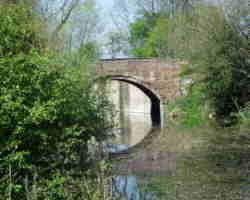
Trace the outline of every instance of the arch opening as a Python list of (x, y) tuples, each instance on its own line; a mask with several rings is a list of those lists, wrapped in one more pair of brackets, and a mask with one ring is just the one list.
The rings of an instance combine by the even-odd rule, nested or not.
[(160, 99), (152, 90), (145, 86), (134, 78), (129, 76), (117, 75), (112, 75), (107, 77), (109, 78), (107, 79), (111, 80), (125, 82), (134, 86), (141, 90), (147, 97), (149, 97), (151, 103), (150, 114), (152, 123), (152, 127), (160, 127), (161, 125), (161, 116), (160, 103)]

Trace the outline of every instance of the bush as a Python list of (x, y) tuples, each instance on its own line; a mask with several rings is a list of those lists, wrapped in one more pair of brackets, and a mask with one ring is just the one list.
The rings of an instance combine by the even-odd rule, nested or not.
[(131, 53), (135, 56), (140, 57), (151, 56), (155, 56), (155, 52), (149, 52), (148, 53), (149, 49), (147, 46), (147, 41), (153, 28), (155, 27), (158, 19), (160, 18), (161, 14), (157, 13), (152, 14), (146, 13), (148, 14), (145, 14), (141, 17), (136, 19), (134, 23), (130, 24), (129, 28), (130, 34), (129, 39), (129, 43), (131, 47)]
[(243, 132), (249, 133), (250, 127), (250, 102), (248, 102), (245, 106), (245, 107), (240, 109), (239, 107), (239, 111), (236, 115), (236, 116), (238, 120), (237, 126), (239, 126), (239, 129)]
[(210, 103), (214, 109), (218, 119), (226, 119), (229, 123), (233, 122), (232, 114), (238, 111), (238, 107), (243, 107), (249, 101), (250, 83), (250, 65), (249, 60), (250, 56), (249, 41), (236, 29), (234, 25), (226, 15), (223, 9), (212, 7), (205, 7), (203, 8), (198, 8), (194, 14), (193, 19), (189, 26), (190, 27), (187, 31), (187, 41), (190, 45), (188, 49), (186, 49), (191, 68), (189, 70), (195, 73), (194, 77), (196, 84), (202, 86), (202, 92)]
[[(0, 199), (66, 199), (66, 192), (70, 193), (72, 199), (77, 199), (82, 190), (76, 191), (64, 188), (75, 186), (86, 176), (86, 172), (93, 167), (89, 155), (88, 143), (93, 138), (98, 142), (102, 141), (111, 133), (112, 125), (112, 118), (110, 105), (106, 97), (93, 90), (91, 82), (83, 78), (79, 68), (69, 68), (61, 64), (60, 59), (53, 59), (53, 56), (46, 56), (44, 50), (40, 44), (40, 37), (36, 31), (31, 10), (23, 6), (17, 5), (0, 4), (0, 34), (5, 36), (0, 38), (0, 153)], [(29, 197), (31, 191), (35, 190), (34, 196)]]
[[(206, 111), (204, 107), (204, 99), (201, 92), (199, 87), (197, 87), (193, 86), (193, 87), (189, 86), (188, 90), (186, 95), (178, 99), (175, 103), (168, 105), (168, 110), (170, 117), (170, 121), (172, 115), (173, 120), (171, 121), (176, 122), (178, 126), (180, 126), (184, 128), (192, 128), (201, 126), (205, 124), (206, 122), (208, 117), (205, 115), (207, 115)], [(175, 119), (177, 116), (178, 120)]]
[(44, 50), (45, 40), (44, 34), (39, 33), (44, 33), (42, 24), (36, 16), (32, 13), (31, 8), (24, 5), (18, 5), (18, 6), (14, 4), (0, 3), (0, 25), (1, 23), (0, 30), (0, 57), (14, 56), (20, 53), (27, 53), (34, 48), (38, 51)]

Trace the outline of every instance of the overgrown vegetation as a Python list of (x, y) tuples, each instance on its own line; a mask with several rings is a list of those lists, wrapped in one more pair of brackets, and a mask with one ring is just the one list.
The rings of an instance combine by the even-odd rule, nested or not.
[(199, 127), (206, 124), (208, 119), (208, 111), (203, 104), (204, 100), (204, 98), (201, 93), (201, 89), (194, 86), (189, 88), (188, 88), (186, 96), (177, 100), (177, 101), (167, 106), (168, 119), (172, 122), (176, 122), (184, 128), (190, 128)]
[[(102, 141), (112, 133), (113, 123), (113, 116), (111, 106), (105, 95), (94, 89), (92, 79), (94, 70), (89, 68), (90, 64), (100, 53), (91, 33), (98, 32), (96, 9), (94, 1), (88, 0), (86, 6), (79, 0), (69, 1), (65, 0), (57, 9), (55, 1), (46, 1), (48, 10), (38, 8), (44, 5), (44, 1), (27, 0), (32, 7), (15, 0), (0, 2), (0, 188), (0, 199), (25, 199), (29, 200), (44, 199), (53, 200), (60, 199), (100, 199), (104, 197), (103, 184), (104, 186), (103, 174), (109, 165), (102, 162), (105, 156), (101, 150)], [(249, 26), (241, 28), (242, 20), (250, 18), (248, 14), (239, 3), (229, 9), (205, 3), (196, 4), (191, 1), (181, 1), (180, 5), (175, 1), (160, 1), (158, 6), (153, 1), (139, 0), (136, 2), (141, 9), (138, 16), (129, 26), (130, 33), (129, 38), (125, 37), (130, 45), (132, 55), (142, 57), (158, 57), (168, 59), (186, 60), (188, 64), (184, 66), (183, 74), (191, 75), (193, 82), (186, 95), (172, 106), (172, 110), (181, 116), (180, 122), (189, 128), (199, 126), (207, 121), (209, 113), (222, 125), (235, 125), (243, 134), (236, 135), (234, 141), (240, 146), (243, 140), (249, 140), (244, 134), (248, 133), (250, 128), (250, 67)], [(123, 36), (114, 32), (111, 36), (111, 55), (115, 55), (116, 51), (120, 52), (124, 43), (118, 41)], [(83, 19), (87, 20), (91, 25), (83, 23)], [(71, 14), (77, 6), (76, 12)]]
[[(192, 106), (201, 103), (201, 105), (209, 104), (209, 106), (215, 114), (216, 119), (223, 125), (230, 125), (238, 122), (243, 123), (243, 121), (237, 119), (242, 115), (234, 115), (245, 107), (250, 100), (250, 58), (249, 39), (247, 27), (241, 27), (243, 20), (248, 19), (245, 10), (237, 4), (232, 7), (222, 7), (204, 3), (194, 4), (189, 12), (181, 13), (176, 11), (175, 15), (171, 15), (162, 10), (158, 13), (153, 12), (143, 14), (141, 18), (136, 19), (134, 23), (130, 26), (132, 54), (136, 56), (149, 57), (156, 57), (185, 60), (189, 63), (184, 69), (184, 74), (192, 74), (193, 84), (191, 85), (196, 85), (190, 94), (182, 100), (182, 104), (183, 112), (187, 113), (191, 112), (195, 115), (198, 115), (198, 105), (194, 107)], [(195, 97), (197, 93), (201, 96), (196, 98), (204, 100), (198, 102)], [(199, 88), (199, 92), (195, 92), (195, 88)]]
[[(232, 123), (233, 118), (231, 114), (238, 112), (240, 108), (244, 107), (249, 100), (250, 82), (250, 65), (249, 60), (250, 56), (250, 52), (248, 40), (235, 28), (233, 22), (226, 18), (226, 14), (221, 8), (205, 7), (194, 14), (195, 18), (191, 25), (192, 30), (189, 33), (193, 36), (189, 36), (192, 45), (188, 48), (189, 52), (187, 57), (190, 61), (190, 65), (189, 69), (195, 74), (194, 79), (197, 84), (201, 85), (203, 89), (202, 92), (214, 110), (218, 119), (230, 120), (227, 122)], [(239, 18), (237, 23), (240, 23)]]
[[(30, 7), (24, 4), (0, 3), (0, 50), (0, 170), (0, 199), (25, 199), (29, 200), (36, 199), (60, 200), (65, 199), (101, 199), (103, 191), (97, 187), (100, 179), (98, 174), (102, 174), (105, 166), (100, 167), (99, 163), (104, 157), (94, 152), (100, 151), (98, 147), (101, 142), (111, 134), (113, 126), (112, 111), (109, 101), (104, 95), (93, 89), (91, 79), (82, 71), (86, 69), (86, 62), (76, 60), (77, 64), (73, 67), (67, 65), (68, 63), (57, 53), (51, 52), (46, 45), (47, 40), (42, 21), (35, 15)], [(87, 55), (87, 48), (80, 52)]]

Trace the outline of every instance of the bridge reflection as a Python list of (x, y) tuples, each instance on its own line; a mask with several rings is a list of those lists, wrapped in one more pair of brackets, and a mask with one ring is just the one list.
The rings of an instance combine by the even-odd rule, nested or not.
[(150, 131), (152, 126), (151, 113), (151, 101), (148, 96), (145, 95), (141, 90), (134, 86), (130, 84), (120, 81), (114, 80), (109, 83), (111, 98), (113, 102), (117, 111), (116, 119), (118, 126), (116, 132), (117, 135), (115, 143), (120, 145), (118, 150), (123, 150), (127, 148), (133, 146), (141, 141)]
[[(115, 75), (108, 77), (112, 80), (115, 80), (127, 83), (130, 85), (137, 87), (140, 90), (134, 90), (130, 87), (128, 87), (129, 89), (127, 93), (125, 94), (121, 100), (122, 101), (126, 101), (126, 99), (130, 99), (129, 98), (130, 93), (132, 95), (130, 98), (135, 97), (135, 100), (131, 99), (132, 100), (131, 105), (135, 104), (136, 102), (136, 98), (137, 96), (137, 100), (140, 95), (142, 99), (145, 99), (145, 95), (146, 96), (150, 99), (150, 103), (151, 107), (150, 108), (150, 112), (152, 124), (153, 127), (160, 127), (161, 123), (161, 119), (160, 102), (160, 98), (150, 89), (145, 86), (137, 80), (133, 78), (128, 76)], [(120, 92), (119, 94), (125, 93), (126, 92), (121, 90), (123, 89), (120, 86)], [(142, 93), (139, 92), (141, 89)], [(127, 100), (128, 103), (130, 101), (128, 100)], [(139, 105), (138, 103), (137, 106)]]

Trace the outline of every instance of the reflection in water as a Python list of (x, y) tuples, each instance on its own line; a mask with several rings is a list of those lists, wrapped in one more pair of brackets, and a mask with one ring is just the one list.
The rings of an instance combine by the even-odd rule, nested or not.
[[(230, 144), (228, 140), (228, 132), (217, 131), (215, 134), (214, 129), (205, 127), (189, 132), (182, 130), (167, 130), (164, 135), (165, 139), (169, 142), (167, 147), (161, 146), (157, 139), (145, 149), (141, 149), (140, 153), (126, 161), (119, 161), (114, 164), (113, 192), (115, 197), (114, 200), (122, 199), (127, 200), (250, 200), (250, 184), (249, 180), (250, 174), (250, 147), (245, 145), (245, 149), (242, 148), (244, 141), (247, 145), (249, 140), (242, 140), (238, 141), (233, 139), (232, 134), (230, 139), (232, 143)], [(163, 136), (159, 136), (160, 140), (163, 140)], [(225, 139), (221, 138), (225, 134)], [(155, 152), (158, 155), (154, 156)], [(156, 149), (158, 145), (159, 149)]]
[(121, 140), (120, 142), (123, 144), (129, 144), (129, 142), (131, 139), (131, 120), (128, 111), (129, 111), (130, 99), (129, 87), (127, 84), (120, 82), (118, 90), (119, 96), (119, 102), (118, 106), (119, 114), (119, 125)]
[(113, 194), (116, 198), (133, 199), (138, 199), (137, 187), (136, 178), (137, 177), (131, 176), (118, 176), (113, 179)]
[[(245, 139), (233, 140), (229, 132), (221, 132), (210, 127), (202, 127), (189, 131), (166, 128), (160, 136), (153, 141), (147, 148), (143, 149), (133, 158), (132, 157), (125, 161), (120, 160), (113, 165), (113, 184), (110, 186), (112, 190), (113, 196), (112, 200), (250, 200), (250, 183), (248, 180), (250, 177), (250, 164), (249, 160), (250, 154), (250, 148), (242, 149), (242, 143), (249, 143), (250, 139)], [(109, 151), (121, 151), (136, 144), (142, 140), (150, 130), (151, 126), (150, 111), (150, 100), (137, 88), (129, 84), (116, 81), (111, 81), (111, 92), (113, 101), (118, 111), (117, 120), (119, 123), (119, 127), (114, 145), (109, 147)], [(225, 138), (221, 137), (225, 134)], [(245, 147), (250, 147), (248, 144)]]
[(173, 178), (175, 177), (172, 177), (167, 174), (138, 174), (140, 175), (116, 176), (113, 180), (113, 191), (114, 199), (135, 200), (174, 200), (176, 196), (176, 189), (174, 184), (173, 183)]
[(116, 133), (116, 138), (114, 142), (115, 144), (119, 144), (119, 150), (122, 147), (130, 147), (140, 142), (150, 131), (152, 122), (151, 123), (150, 108), (151, 104), (149, 99), (141, 90), (134, 86), (130, 84), (124, 82), (116, 81), (111, 81), (110, 85), (111, 91), (111, 98), (118, 112), (116, 116), (118, 127)]

